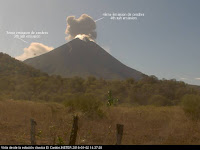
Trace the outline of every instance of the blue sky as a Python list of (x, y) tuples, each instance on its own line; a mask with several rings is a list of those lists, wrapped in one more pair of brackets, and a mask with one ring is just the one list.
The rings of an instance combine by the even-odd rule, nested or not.
[[(23, 53), (23, 49), (29, 46), (31, 42), (38, 42), (51, 47), (55, 48), (67, 42), (65, 39), (66, 21), (67, 16), (75, 15), (78, 18), (81, 14), (85, 13), (92, 17), (95, 20), (101, 18), (103, 13), (107, 12), (108, 13), (131, 13), (140, 12), (146, 15), (136, 21), (115, 21), (111, 20), (107, 17), (97, 22), (97, 37), (96, 42), (101, 46), (107, 49), (109, 49), (111, 54), (125, 64), (148, 75), (154, 75), (160, 78), (181, 80), (191, 84), (200, 85), (200, 27), (200, 0), (112, 0), (28, 0), (0, 0), (0, 51), (15, 57)], [(6, 34), (6, 31), (33, 31), (46, 31), (50, 34), (39, 39), (27, 39), (27, 44), (18, 39), (15, 39), (11, 36)]]

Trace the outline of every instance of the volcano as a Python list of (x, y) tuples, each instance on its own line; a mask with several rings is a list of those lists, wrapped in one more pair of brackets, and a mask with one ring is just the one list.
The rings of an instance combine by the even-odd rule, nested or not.
[(114, 79), (122, 79), (133, 78), (136, 80), (142, 79), (145, 75), (140, 72), (129, 67), (123, 64), (115, 58), (94, 42), (87, 40), (81, 40), (77, 38), (49, 52), (39, 56), (25, 60), (24, 62), (29, 65), (40, 70), (49, 74), (50, 75), (59, 75), (63, 77), (72, 77), (77, 76), (85, 78), (89, 76), (111, 80)]

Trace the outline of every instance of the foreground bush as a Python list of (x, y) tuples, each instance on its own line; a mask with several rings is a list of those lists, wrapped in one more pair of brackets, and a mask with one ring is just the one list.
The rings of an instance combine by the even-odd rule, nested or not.
[(149, 99), (149, 103), (150, 105), (161, 106), (167, 106), (171, 105), (171, 104), (170, 100), (165, 97), (161, 95), (154, 95)]
[(80, 94), (81, 95), (77, 95), (70, 98), (64, 102), (64, 104), (66, 107), (70, 107), (73, 110), (80, 111), (86, 114), (87, 116), (92, 117), (98, 116), (99, 117), (103, 117), (103, 112), (101, 108), (102, 104), (102, 102), (96, 99), (95, 96), (90, 95), (86, 95)]
[(200, 96), (198, 95), (185, 95), (182, 99), (181, 101), (182, 107), (185, 113), (190, 117), (195, 120), (199, 120), (200, 118)]

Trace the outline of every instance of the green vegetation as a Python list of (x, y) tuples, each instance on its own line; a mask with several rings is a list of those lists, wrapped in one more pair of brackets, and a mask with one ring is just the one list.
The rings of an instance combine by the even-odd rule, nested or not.
[(24, 76), (34, 77), (43, 76), (47, 76), (47, 74), (43, 73), (42, 73), (38, 70), (25, 64), (24, 63), (17, 60), (16, 60), (10, 56), (6, 54), (2, 53), (0, 53), (0, 73), (1, 77), (4, 76), (12, 77), (13, 76), (19, 76), (17, 77)]
[(64, 145), (64, 142), (62, 138), (58, 136), (57, 138), (58, 142), (57, 141), (56, 145)]
[(157, 106), (167, 106), (171, 105), (171, 101), (165, 97), (161, 95), (153, 95), (149, 100), (149, 104)]
[[(25, 76), (21, 77), (16, 75), (12, 77), (8, 76), (0, 76), (0, 97), (7, 99), (30, 100), (52, 101), (57, 102), (63, 102), (77, 97), (77, 95), (83, 95), (83, 100), (85, 95), (95, 95), (95, 99), (107, 103), (108, 101), (108, 91), (111, 90), (114, 97), (119, 99), (119, 104), (124, 103), (134, 104), (141, 105), (147, 105), (149, 104), (165, 106), (166, 105), (177, 105), (181, 100), (184, 95), (189, 94), (199, 95), (199, 91), (196, 89), (190, 87), (184, 83), (173, 80), (157, 80), (154, 84), (147, 81), (152, 79), (152, 77), (147, 77), (140, 81), (129, 82), (129, 80), (115, 81), (109, 81), (101, 79), (97, 79), (93, 77), (89, 77), (88, 79), (83, 79), (78, 77), (70, 78), (62, 78), (58, 76), (51, 76), (29, 77)], [(113, 104), (112, 100), (112, 96), (109, 101)]]
[(182, 106), (185, 113), (194, 120), (199, 120), (200, 118), (200, 96), (196, 95), (185, 95), (182, 99)]
[(152, 80), (152, 77), (147, 77), (140, 81), (128, 82), (131, 80), (106, 81), (108, 80), (98, 79), (91, 77), (84, 79), (78, 77), (70, 78), (62, 78), (58, 76), (51, 76), (29, 77), (26, 76), (20, 77), (16, 75), (12, 77), (8, 76), (0, 76), (0, 98), (28, 100), (37, 100), (46, 101), (63, 102), (67, 100), (75, 98), (79, 95), (83, 95), (83, 100), (85, 95), (95, 95), (95, 99), (107, 103), (110, 99), (110, 104), (117, 100), (112, 99), (112, 95), (109, 99), (107, 94), (110, 89), (114, 97), (119, 99), (119, 104), (124, 103), (134, 104), (141, 105), (146, 105), (150, 104), (163, 106), (170, 105), (178, 105), (184, 95), (189, 94), (199, 95), (199, 90), (190, 87), (184, 83), (173, 80), (158, 80), (154, 83), (149, 82), (148, 80)]
[(119, 100), (118, 99), (114, 99), (112, 96), (112, 92), (110, 91), (108, 91), (108, 99), (107, 106), (109, 106), (116, 105)]
[(99, 116), (97, 117), (102, 117), (104, 116), (103, 112), (101, 108), (102, 104), (102, 102), (96, 99), (95, 96), (89, 95), (77, 95), (73, 97), (72, 97), (65, 101), (64, 100), (64, 105), (68, 107), (73, 111), (80, 111), (87, 115), (89, 117), (94, 117)]

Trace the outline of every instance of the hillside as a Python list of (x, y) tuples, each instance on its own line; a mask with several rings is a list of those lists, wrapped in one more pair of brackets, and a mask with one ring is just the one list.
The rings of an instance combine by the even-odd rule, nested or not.
[(91, 41), (84, 41), (77, 38), (68, 43), (61, 46), (57, 48), (52, 51), (36, 57), (25, 60), (24, 62), (38, 69), (51, 75), (59, 75), (63, 77), (72, 77), (77, 76), (85, 78), (89, 76), (93, 76), (98, 78), (109, 79), (121, 79), (134, 78), (135, 80), (139, 80), (143, 78), (144, 74), (125, 65), (120, 62), (95, 43)]
[(42, 76), (47, 74), (43, 73), (42, 73), (38, 70), (28, 65), (27, 65), (24, 63), (15, 59), (8, 55), (3, 53), (0, 53), (0, 73), (1, 77), (4, 76), (20, 76), (33, 77), (37, 77)]

